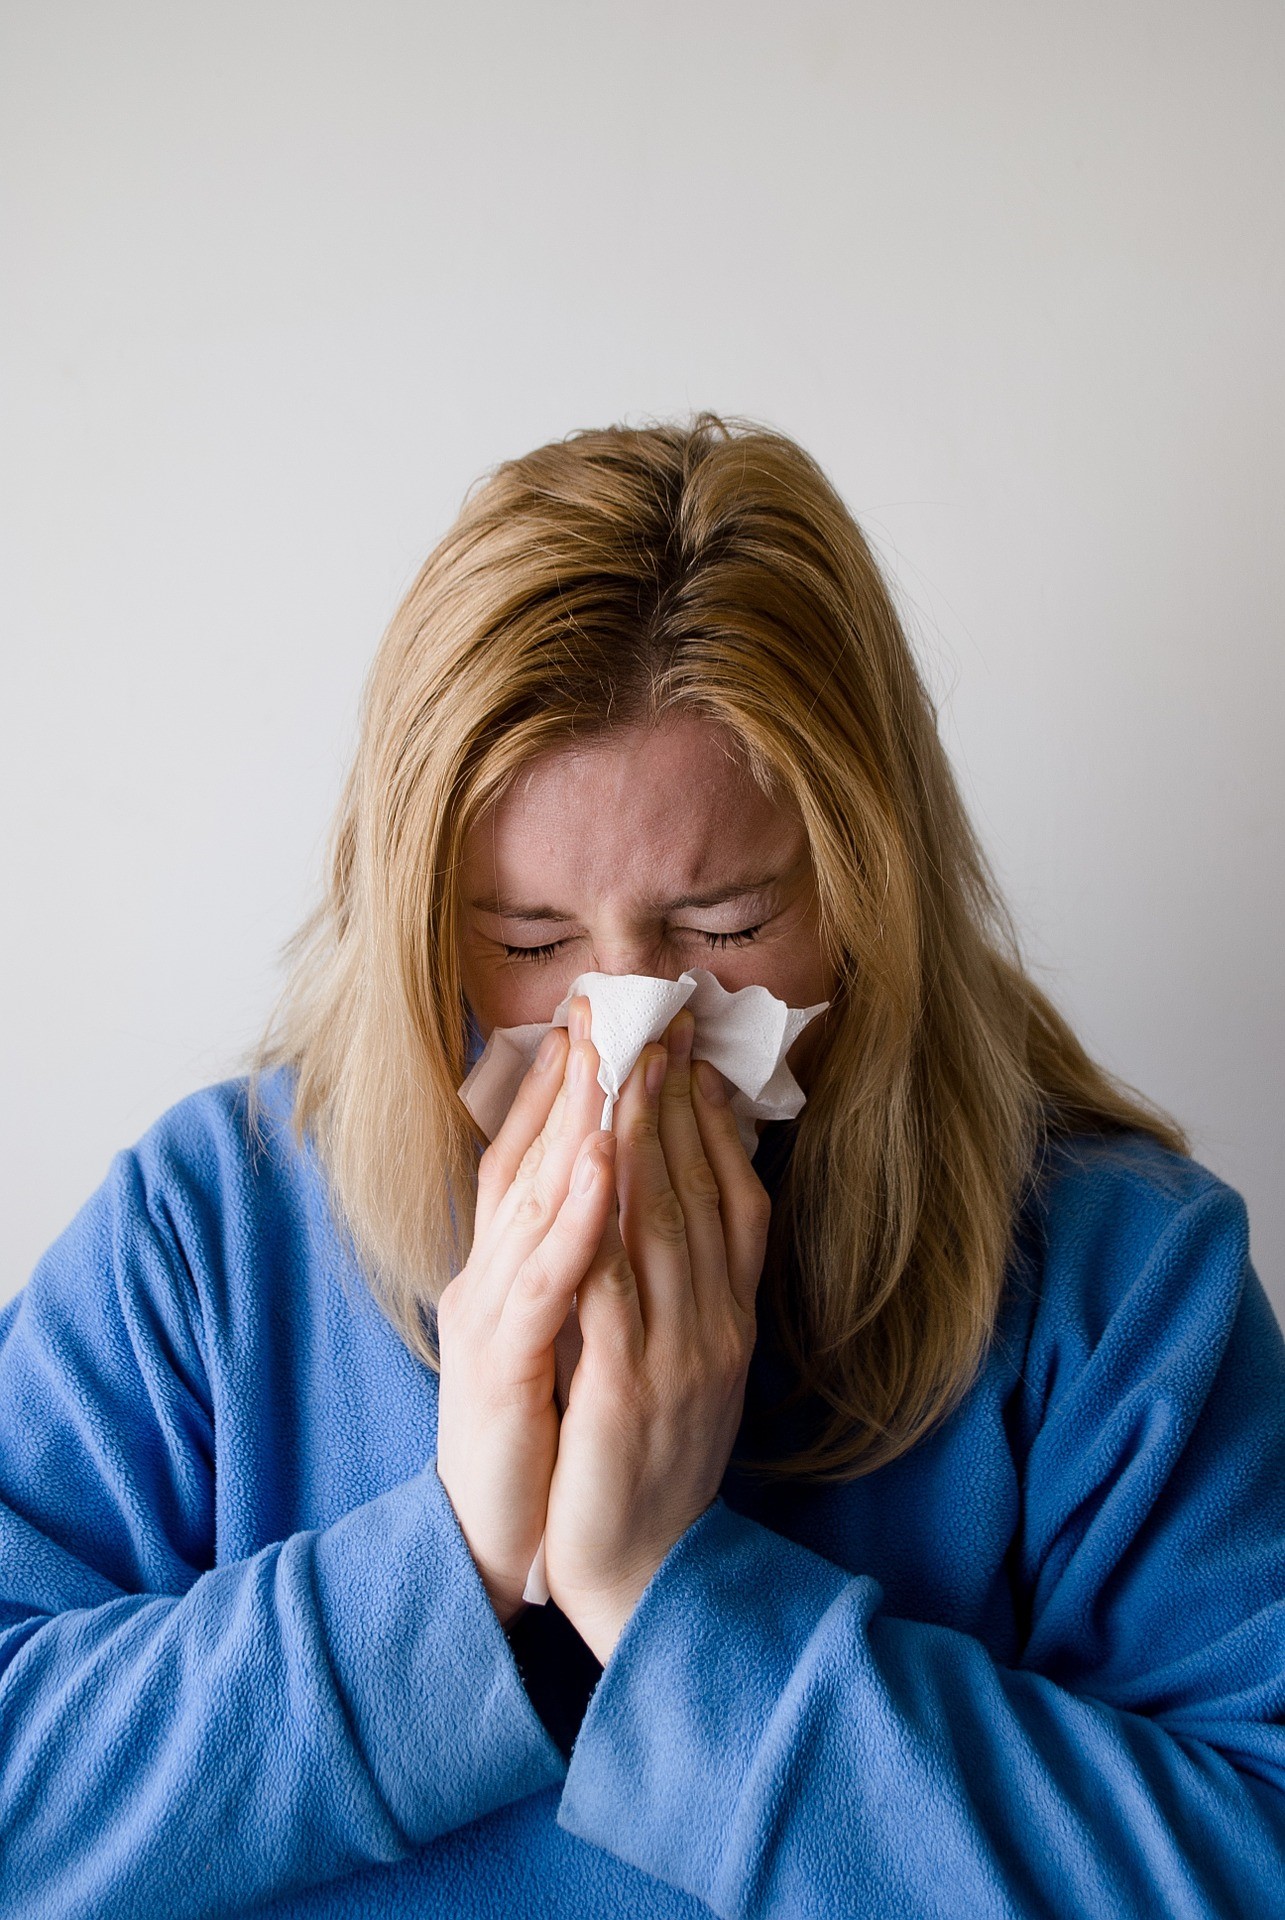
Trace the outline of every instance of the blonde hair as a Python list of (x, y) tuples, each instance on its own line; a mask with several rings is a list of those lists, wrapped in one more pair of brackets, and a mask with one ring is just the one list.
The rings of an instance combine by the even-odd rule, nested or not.
[(1095, 1064), (1022, 965), (1015, 931), (966, 814), (892, 599), (862, 533), (814, 460), (789, 438), (751, 422), (701, 413), (690, 422), (580, 432), (501, 465), (475, 487), (394, 614), (366, 681), (359, 743), (333, 827), (326, 895), (290, 944), (287, 985), (252, 1062), (252, 1077), (279, 1064), (293, 1068), (295, 1137), (310, 1136), (374, 1297), (412, 1350), (435, 1368), (433, 1305), (471, 1248), (477, 1157), (485, 1141), (456, 1093), (467, 1063), (458, 888), (465, 835), (531, 758), (557, 746), (681, 712), (729, 728), (764, 793), (790, 796), (806, 826), (817, 886), (821, 942), (838, 980), (821, 1059), (776, 1200), (759, 1302), (773, 1309), (796, 1391), (826, 1410), (810, 1443), (763, 1473), (849, 1480), (912, 1448), (959, 1400), (977, 1374), (993, 1332), (1018, 1209), (1052, 1136), (1137, 1129), (1182, 1154), (1191, 1151), (1178, 1124)]

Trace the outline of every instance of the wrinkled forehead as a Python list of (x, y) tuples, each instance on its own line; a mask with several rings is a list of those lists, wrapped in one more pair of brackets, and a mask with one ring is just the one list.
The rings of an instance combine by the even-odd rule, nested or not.
[(728, 737), (706, 724), (690, 721), (644, 732), (639, 730), (551, 750), (521, 769), (497, 803), (476, 822), (465, 841), (465, 878), (467, 886), (496, 889), (500, 898), (514, 899), (544, 878), (599, 898), (608, 893), (647, 901), (726, 882), (734, 870), (790, 860), (804, 843), (802, 823), (792, 802), (783, 795), (764, 795)]

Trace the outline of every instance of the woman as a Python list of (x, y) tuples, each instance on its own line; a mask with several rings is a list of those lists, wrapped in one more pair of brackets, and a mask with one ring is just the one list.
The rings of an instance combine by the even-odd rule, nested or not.
[[(1244, 1203), (1191, 1159), (1179, 1127), (1098, 1068), (1023, 970), (886, 590), (860, 533), (813, 461), (783, 436), (703, 415), (690, 425), (584, 433), (502, 466), (471, 498), (405, 598), (376, 657), (323, 904), (296, 942), (291, 980), (251, 1074), (181, 1102), (112, 1171), (0, 1320), (3, 1826), (3, 1914), (1219, 1915), (1285, 1913), (1285, 1348), (1249, 1259)], [(493, 1028), (548, 1020), (583, 971), (676, 978), (693, 965), (799, 1006), (829, 1001), (787, 1057), (807, 1104), (744, 1151), (720, 1077), (694, 1070), (685, 1016), (640, 1056), (607, 1132), (582, 994), (487, 1145), (457, 1091)], [(583, 1345), (561, 1415), (553, 1346), (572, 1305)], [(551, 1603), (527, 1605), (523, 1585), (542, 1535)]]

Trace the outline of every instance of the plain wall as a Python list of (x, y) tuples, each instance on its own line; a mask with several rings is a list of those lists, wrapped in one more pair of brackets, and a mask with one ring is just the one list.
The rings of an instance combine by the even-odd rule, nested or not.
[(1285, 11), (1272, 3), (877, 4), (66, 5), (8, 7), (0, 62), (3, 324), (4, 1192), (0, 1296), (14, 1292), (123, 1147), (188, 1090), (237, 1070), (280, 981), (278, 950), (313, 900), (367, 665), (396, 601), (481, 470), (573, 428), (716, 408), (782, 427), (818, 456), (884, 558), (934, 695), (961, 782), (1041, 979), (1100, 1058), (1185, 1121), (1202, 1159), (1246, 1195), (1257, 1270), (1285, 1312), (1285, 1136), (1282, 425)]

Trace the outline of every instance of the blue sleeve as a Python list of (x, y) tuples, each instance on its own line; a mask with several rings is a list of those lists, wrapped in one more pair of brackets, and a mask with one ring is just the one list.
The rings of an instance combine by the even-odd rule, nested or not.
[(1220, 1185), (1184, 1206), (1100, 1316), (1088, 1311), (1045, 1373), (1028, 1437), (1024, 1525), (1013, 1546), (1013, 1575), (1030, 1626), (1020, 1660), (1003, 1666), (970, 1634), (884, 1613), (881, 1587), (715, 1502), (676, 1545), (625, 1628), (588, 1710), (568, 1771), (558, 1819), (568, 1831), (699, 1898), (721, 1916), (926, 1916), (1249, 1917), (1285, 1915), (1285, 1345), (1249, 1259), (1243, 1201)]
[(563, 1779), (566, 1767), (530, 1705), (433, 1464), (321, 1530), (298, 1532), (238, 1562), (215, 1565), (214, 1443), (199, 1318), (179, 1251), (147, 1209), (137, 1164), (126, 1153), (0, 1318), (0, 1912), (110, 1916), (234, 1911), (410, 1853), (447, 1831)]

